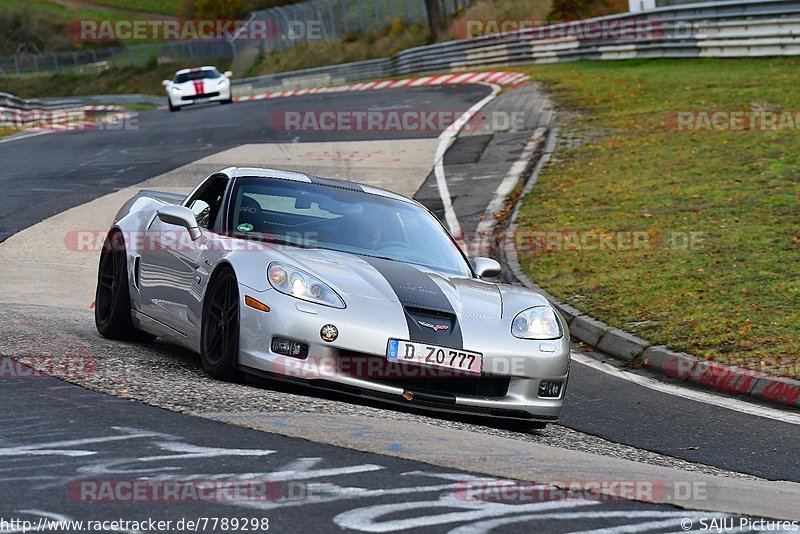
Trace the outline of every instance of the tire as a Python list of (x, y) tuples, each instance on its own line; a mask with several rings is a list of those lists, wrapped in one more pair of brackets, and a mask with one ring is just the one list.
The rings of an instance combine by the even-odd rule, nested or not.
[(104, 337), (116, 340), (149, 342), (157, 337), (138, 329), (133, 324), (131, 315), (129, 281), (128, 277), (127, 260), (124, 238), (120, 231), (111, 231), (106, 238), (101, 254), (98, 271), (98, 280), (95, 297), (95, 322), (98, 332)]
[(533, 431), (542, 430), (546, 428), (547, 423), (542, 422), (524, 421), (515, 422), (512, 426), (512, 429), (518, 432), (527, 433)]
[(175, 112), (180, 111), (181, 107), (179, 106), (173, 106), (173, 105), (170, 99), (168, 97), (168, 103), (169, 111), (171, 112)]
[(239, 375), (237, 368), (238, 362), (239, 340), (239, 298), (238, 283), (233, 269), (226, 266), (213, 278), (207, 291), (203, 306), (203, 316), (201, 330), (201, 359), (202, 365), (207, 374), (216, 379), (231, 381), (237, 379)]
[(533, 431), (541, 430), (545, 429), (548, 423), (537, 421), (531, 421), (519, 419), (501, 419), (503, 420), (498, 420), (491, 426), (514, 432), (525, 433), (529, 433)]
[(233, 102), (232, 97), (228, 98), (230, 99), (220, 101), (220, 104), (223, 105), (230, 104)]

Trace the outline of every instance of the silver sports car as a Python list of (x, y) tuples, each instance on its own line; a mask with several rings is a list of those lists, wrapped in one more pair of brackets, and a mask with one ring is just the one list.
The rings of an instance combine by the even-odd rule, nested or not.
[(228, 168), (208, 177), (187, 196), (143, 190), (124, 204), (109, 231), (100, 259), (95, 312), (97, 331), (111, 339), (146, 340), (161, 337), (200, 354), (203, 367), (214, 378), (229, 379), (246, 372), (437, 410), (467, 412), (511, 420), (516, 427), (539, 428), (559, 417), (569, 373), (569, 335), (565, 321), (540, 295), (520, 287), (483, 280), (500, 274), (500, 264), (486, 257), (468, 260), (437, 218), (418, 202), (361, 184), (286, 171), (251, 168)]

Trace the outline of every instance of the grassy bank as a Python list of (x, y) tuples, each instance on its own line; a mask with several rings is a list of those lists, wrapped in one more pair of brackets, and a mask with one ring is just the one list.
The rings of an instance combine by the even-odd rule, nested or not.
[[(172, 78), (176, 70), (183, 67), (175, 64), (156, 65), (154, 61), (150, 64), (139, 67), (126, 67), (114, 68), (95, 74), (82, 74), (70, 73), (0, 78), (0, 91), (7, 92), (25, 98), (92, 95), (97, 94), (130, 93), (152, 94), (167, 97), (161, 83), (163, 79)], [(217, 66), (224, 70), (228, 66), (218, 62)]]
[[(542, 81), (573, 117), (564, 134), (571, 142), (561, 144), (555, 162), (547, 165), (521, 211), (518, 240), (535, 243), (520, 254), (526, 272), (554, 295), (609, 324), (631, 331), (653, 342), (721, 362), (793, 377), (800, 376), (800, 193), (800, 123), (787, 131), (693, 131), (694, 120), (677, 130), (675, 111), (720, 111), (800, 110), (800, 61), (794, 58), (759, 59), (586, 62), (526, 68), (533, 79)], [(635, 247), (631, 235), (620, 232), (641, 232)], [(534, 231), (548, 232), (543, 243)]]
[(434, 38), (425, 24), (411, 24), (398, 20), (392, 21), (378, 32), (367, 34), (350, 34), (340, 41), (300, 46), (274, 53), (267, 54), (252, 66), (247, 75), (252, 76), (379, 58), (388, 57), (409, 48), (462, 37), (467, 21), (505, 20), (545, 21), (552, 8), (552, 0), (482, 0), (472, 4), (452, 20), (450, 25), (451, 29)]

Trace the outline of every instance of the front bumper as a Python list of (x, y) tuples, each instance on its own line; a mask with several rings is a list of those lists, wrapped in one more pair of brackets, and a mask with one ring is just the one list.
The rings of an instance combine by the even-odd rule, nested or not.
[(231, 94), (230, 85), (220, 89), (220, 90), (204, 94), (185, 95), (174, 95), (170, 89), (167, 93), (168, 98), (173, 107), (178, 107), (209, 102), (217, 102), (230, 100)]
[[(447, 411), (470, 412), (496, 417), (536, 421), (556, 421), (561, 410), (569, 372), (569, 335), (550, 341), (522, 340), (510, 336), (510, 321), (467, 316), (461, 318), (465, 349), (482, 353), (484, 357), (484, 372), (479, 378), (415, 366), (391, 366), (385, 358), (389, 338), (408, 339), (406, 321), (391, 320), (400, 303), (362, 298), (345, 309), (336, 309), (302, 301), (273, 290), (258, 292), (240, 284), (241, 312), (239, 365), (281, 378), (339, 390), (360, 395)], [(285, 356), (272, 351), (272, 342), (275, 337), (285, 338), (308, 346), (306, 358)], [(559, 382), (561, 386), (557, 397), (539, 396), (541, 381)], [(320, 331), (327, 324), (336, 325), (340, 336), (329, 344), (321, 339)], [(246, 294), (271, 307), (269, 314), (253, 309), (243, 304)]]

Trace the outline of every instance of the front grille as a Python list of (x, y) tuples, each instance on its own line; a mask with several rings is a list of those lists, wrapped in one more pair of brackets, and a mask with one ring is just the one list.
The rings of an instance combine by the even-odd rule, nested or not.
[(445, 369), (431, 368), (423, 366), (413, 366), (389, 361), (385, 356), (351, 352), (342, 352), (338, 359), (338, 370), (352, 377), (400, 387), (411, 391), (439, 393), (488, 398), (500, 398), (506, 396), (510, 381), (509, 377), (490, 375), (475, 376)]
[(186, 96), (182, 96), (182, 100), (186, 101), (189, 100), (193, 100), (201, 98), (207, 98), (219, 96), (219, 92), (212, 92), (208, 93), (200, 94)]
[(409, 306), (405, 306), (405, 311), (411, 315), (416, 315), (440, 319), (451, 320), (451, 321), (455, 319), (455, 315), (453, 313), (444, 311)]

